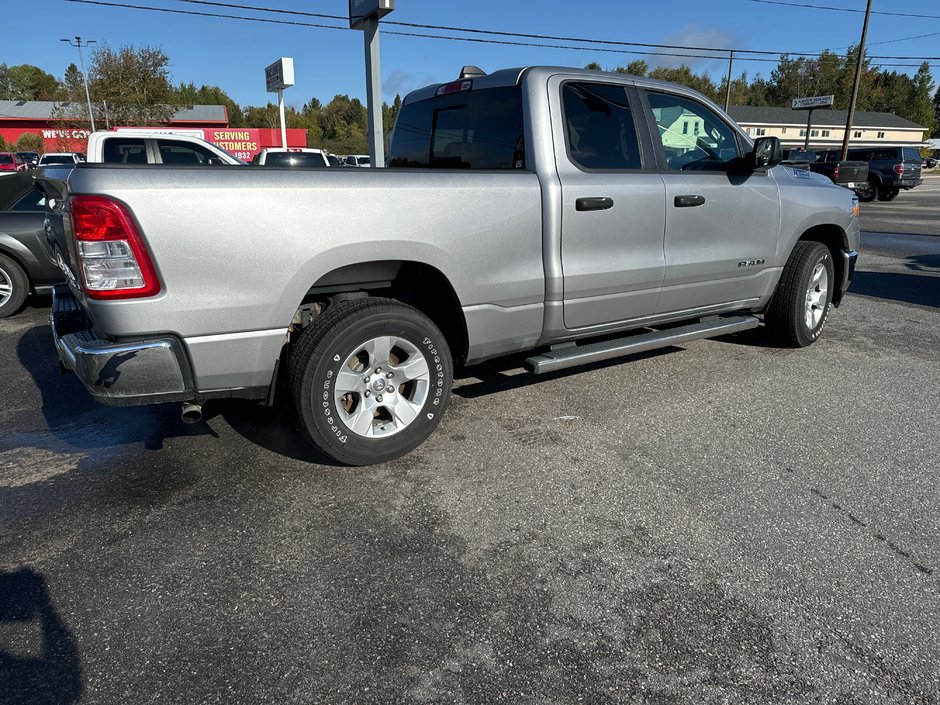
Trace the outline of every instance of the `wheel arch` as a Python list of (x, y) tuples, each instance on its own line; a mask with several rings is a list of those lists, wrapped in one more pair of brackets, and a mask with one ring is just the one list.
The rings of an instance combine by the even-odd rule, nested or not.
[(429, 263), (414, 260), (398, 259), (355, 263), (337, 267), (319, 277), (310, 287), (297, 308), (293, 323), (302, 327), (315, 319), (315, 314), (334, 301), (357, 296), (384, 296), (414, 307), (429, 317), (445, 336), (457, 365), (466, 358), (468, 347), (467, 325), (461, 303), (453, 285), (442, 271)]
[[(836, 283), (842, 281), (845, 273), (846, 262), (842, 255), (843, 251), (849, 249), (849, 242), (847, 233), (840, 226), (833, 224), (816, 225), (808, 229), (799, 237), (798, 241), (809, 241), (821, 243), (829, 249), (832, 258), (834, 274)], [(833, 292), (833, 304), (837, 306), (841, 303), (842, 293), (836, 285)]]
[[(0, 237), (0, 254), (7, 257), (20, 267), (27, 279), (30, 293), (34, 293), (34, 284), (29, 263), (34, 259), (28, 249), (21, 245), (22, 249), (9, 246), (8, 238)], [(16, 240), (9, 239), (18, 244)]]

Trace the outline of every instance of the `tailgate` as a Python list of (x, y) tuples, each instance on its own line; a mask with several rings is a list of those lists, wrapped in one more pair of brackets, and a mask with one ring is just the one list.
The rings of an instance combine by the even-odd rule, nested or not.
[(75, 257), (75, 247), (67, 205), (69, 189), (68, 178), (74, 167), (70, 166), (41, 167), (36, 173), (35, 179), (36, 187), (46, 195), (45, 221), (44, 226), (49, 255), (53, 262), (61, 269), (73, 291), (79, 292), (77, 281), (78, 273), (74, 267)]
[(838, 164), (838, 177), (833, 179), (836, 184), (859, 184), (867, 182), (869, 168), (867, 162), (857, 161), (843, 161)]

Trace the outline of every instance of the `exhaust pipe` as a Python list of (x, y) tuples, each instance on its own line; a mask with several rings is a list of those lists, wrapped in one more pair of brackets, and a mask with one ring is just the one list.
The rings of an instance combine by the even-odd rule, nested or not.
[(191, 402), (183, 402), (181, 410), (181, 418), (184, 423), (191, 424), (198, 423), (202, 418), (202, 405)]

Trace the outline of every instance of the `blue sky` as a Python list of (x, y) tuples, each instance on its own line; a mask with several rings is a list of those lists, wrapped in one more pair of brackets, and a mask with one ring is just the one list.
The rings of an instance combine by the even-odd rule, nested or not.
[[(272, 97), (264, 91), (263, 67), (280, 56), (294, 57), (297, 84), (285, 93), (288, 103), (300, 106), (313, 95), (326, 102), (337, 93), (364, 98), (363, 40), (361, 32), (270, 24), (71, 3), (64, 0), (0, 0), (9, 27), (21, 28), (35, 24), (35, 30), (6, 32), (0, 61), (8, 64), (33, 63), (60, 77), (69, 62), (77, 62), (77, 50), (57, 40), (77, 35), (116, 47), (126, 44), (160, 46), (170, 58), (173, 81), (218, 84), (241, 104), (262, 104)], [(578, 2), (523, 0), (398, 0), (389, 20), (607, 40), (796, 52), (843, 48), (859, 40), (863, 15), (784, 6), (746, 0), (668, 0), (582, 0)], [(462, 64), (475, 64), (486, 70), (530, 64), (581, 66), (595, 60), (610, 69), (640, 57), (653, 64), (687, 62), (697, 70), (708, 69), (717, 80), (727, 68), (727, 61), (652, 57), (602, 51), (492, 45), (392, 35), (391, 31), (432, 32), (383, 24), (381, 47), (383, 93), (387, 100), (426, 84), (455, 78)], [(934, 19), (873, 15), (869, 33), (870, 55), (940, 56), (940, 4), (935, 0), (875, 0), (873, 10), (938, 16)], [(177, 0), (107, 0), (116, 3), (337, 25), (342, 21), (254, 12), (198, 5)], [(233, 3), (338, 15), (348, 13), (348, 0), (229, 0)], [(735, 71), (768, 76), (775, 63), (736, 61)], [(835, 7), (864, 9), (865, 0), (792, 0)], [(931, 61), (935, 81), (940, 80), (940, 61)], [(573, 43), (507, 38), (512, 41), (563, 44)], [(912, 74), (916, 68), (894, 68)], [(887, 64), (917, 62), (885, 60)], [(629, 47), (608, 47), (627, 52)]]

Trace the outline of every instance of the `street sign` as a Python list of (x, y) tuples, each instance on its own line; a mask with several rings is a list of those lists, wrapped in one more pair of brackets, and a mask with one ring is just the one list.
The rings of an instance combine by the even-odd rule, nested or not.
[(365, 20), (373, 18), (378, 19), (385, 16), (395, 9), (395, 0), (349, 0), (349, 8), (350, 28), (359, 30), (363, 29)]
[(829, 95), (827, 96), (821, 96), (796, 99), (792, 100), (792, 109), (796, 110), (813, 109), (818, 108), (831, 107), (834, 103), (834, 95)]
[(292, 58), (281, 58), (265, 68), (266, 88), (267, 92), (275, 92), (294, 85), (294, 66)]

